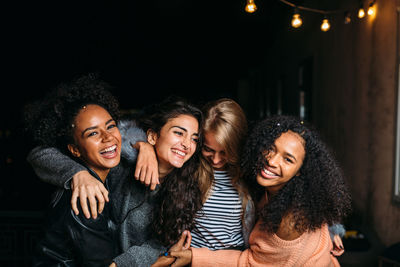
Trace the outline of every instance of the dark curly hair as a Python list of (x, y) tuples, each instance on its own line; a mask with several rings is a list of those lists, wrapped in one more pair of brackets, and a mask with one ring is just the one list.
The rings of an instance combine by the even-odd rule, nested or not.
[(175, 96), (170, 96), (160, 103), (147, 107), (137, 120), (139, 127), (146, 131), (150, 129), (159, 134), (162, 128), (170, 119), (175, 118), (181, 115), (189, 115), (194, 117), (198, 121), (199, 127), (199, 142), (193, 155), (181, 168), (176, 168), (164, 178), (156, 197), (153, 215), (152, 226), (154, 236), (163, 244), (167, 247), (177, 242), (184, 230), (190, 230), (193, 228), (195, 215), (202, 205), (200, 188), (195, 174), (199, 165), (199, 152), (201, 145), (202, 134), (201, 133), (203, 118), (201, 110), (189, 103), (185, 99)]
[(276, 233), (284, 216), (290, 214), (295, 224), (295, 230), (301, 233), (319, 228), (326, 223), (330, 225), (340, 222), (348, 215), (351, 209), (351, 198), (345, 182), (344, 175), (338, 163), (334, 158), (332, 153), (324, 143), (314, 128), (298, 118), (290, 116), (281, 116), (277, 115), (266, 119), (255, 125), (246, 143), (241, 165), (243, 174), (247, 180), (254, 198), (258, 200), (266, 190), (256, 183), (256, 178), (265, 164), (265, 151), (270, 151), (276, 139), (286, 132), (291, 131), (300, 135), (305, 140), (305, 157), (300, 170), (300, 175), (294, 177), (274, 196), (269, 201), (258, 214), (267, 232)]
[(39, 145), (47, 147), (57, 147), (61, 152), (68, 153), (67, 144), (73, 144), (72, 125), (77, 115), (84, 105), (95, 104), (106, 109), (117, 123), (120, 116), (118, 102), (114, 96), (110, 92), (112, 88), (109, 84), (99, 79), (97, 74), (89, 74), (75, 79), (68, 83), (62, 83), (57, 86), (46, 95), (42, 101), (37, 101), (27, 105), (24, 110), (24, 120), (27, 133), (31, 134), (34, 145)]

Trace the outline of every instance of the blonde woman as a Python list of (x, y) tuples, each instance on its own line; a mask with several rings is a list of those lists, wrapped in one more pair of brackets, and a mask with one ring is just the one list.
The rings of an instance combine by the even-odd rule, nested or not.
[(201, 150), (202, 156), (198, 172), (199, 184), (202, 195), (203, 206), (195, 219), (194, 229), (191, 231), (192, 237), (191, 247), (206, 247), (212, 250), (223, 249), (237, 249), (242, 250), (247, 246), (248, 236), (253, 226), (254, 220), (254, 206), (246, 188), (240, 178), (240, 170), (239, 161), (241, 152), (247, 133), (247, 122), (246, 117), (240, 105), (231, 99), (224, 98), (206, 104), (203, 110), (205, 117), (204, 128), (204, 142)]

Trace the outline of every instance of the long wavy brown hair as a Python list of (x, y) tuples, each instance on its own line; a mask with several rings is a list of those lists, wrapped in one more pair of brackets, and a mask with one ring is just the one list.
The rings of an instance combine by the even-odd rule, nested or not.
[(139, 127), (146, 131), (150, 129), (159, 135), (163, 126), (171, 119), (183, 115), (188, 115), (193, 117), (198, 121), (199, 129), (199, 142), (193, 155), (181, 168), (175, 168), (172, 172), (165, 176), (158, 192), (155, 198), (153, 211), (152, 228), (154, 237), (167, 247), (177, 242), (179, 238), (184, 230), (192, 230), (194, 225), (194, 219), (197, 212), (202, 207), (200, 188), (199, 190), (197, 179), (195, 174), (199, 165), (199, 152), (201, 144), (202, 132), (202, 120), (203, 118), (201, 110), (183, 98), (171, 96), (160, 103), (147, 107), (137, 120)]

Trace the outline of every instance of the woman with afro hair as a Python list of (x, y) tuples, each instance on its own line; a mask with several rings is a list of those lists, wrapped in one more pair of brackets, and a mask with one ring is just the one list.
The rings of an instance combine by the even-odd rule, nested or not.
[(341, 221), (347, 216), (351, 209), (351, 201), (342, 171), (332, 154), (313, 128), (297, 118), (289, 116), (273, 116), (258, 123), (251, 132), (244, 149), (241, 165), (244, 177), (248, 182), (251, 194), (258, 204), (257, 222), (250, 236), (250, 247), (244, 251), (230, 250), (211, 251), (206, 248), (193, 248), (176, 252), (170, 252), (169, 255), (178, 258), (172, 266), (183, 266), (190, 263), (195, 266), (339, 266), (339, 262), (331, 253), (333, 245), (329, 236), (328, 226)]
[[(112, 169), (119, 165), (121, 156), (121, 136), (117, 124), (119, 116), (118, 102), (108, 90), (107, 84), (89, 77), (84, 77), (72, 84), (62, 84), (58, 86), (40, 102), (30, 105), (26, 110), (26, 124), (28, 132), (32, 134), (32, 138), (35, 144), (43, 146), (54, 146), (65, 153), (78, 162), (101, 183), (109, 189), (109, 174)], [(72, 211), (69, 204), (72, 193), (70, 189), (57, 189), (53, 197), (51, 205), (47, 215), (43, 239), (37, 245), (37, 249), (33, 261), (33, 266), (108, 266), (114, 257), (118, 255), (114, 231), (112, 214), (110, 205), (105, 205), (103, 212), (96, 220), (89, 220), (80, 214), (76, 215)], [(86, 90), (89, 84), (92, 90)]]

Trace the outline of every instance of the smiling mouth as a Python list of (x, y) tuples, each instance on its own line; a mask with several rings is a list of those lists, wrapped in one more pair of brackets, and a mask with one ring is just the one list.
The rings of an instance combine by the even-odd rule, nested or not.
[(263, 178), (269, 179), (273, 179), (279, 177), (278, 175), (270, 171), (266, 168), (264, 168), (261, 170), (261, 174)]
[(113, 145), (113, 146), (107, 148), (101, 151), (100, 150), (100, 154), (104, 155), (105, 156), (110, 156), (114, 155), (117, 151), (117, 145)]
[(185, 157), (186, 155), (186, 153), (176, 149), (172, 149), (171, 151), (181, 157)]

